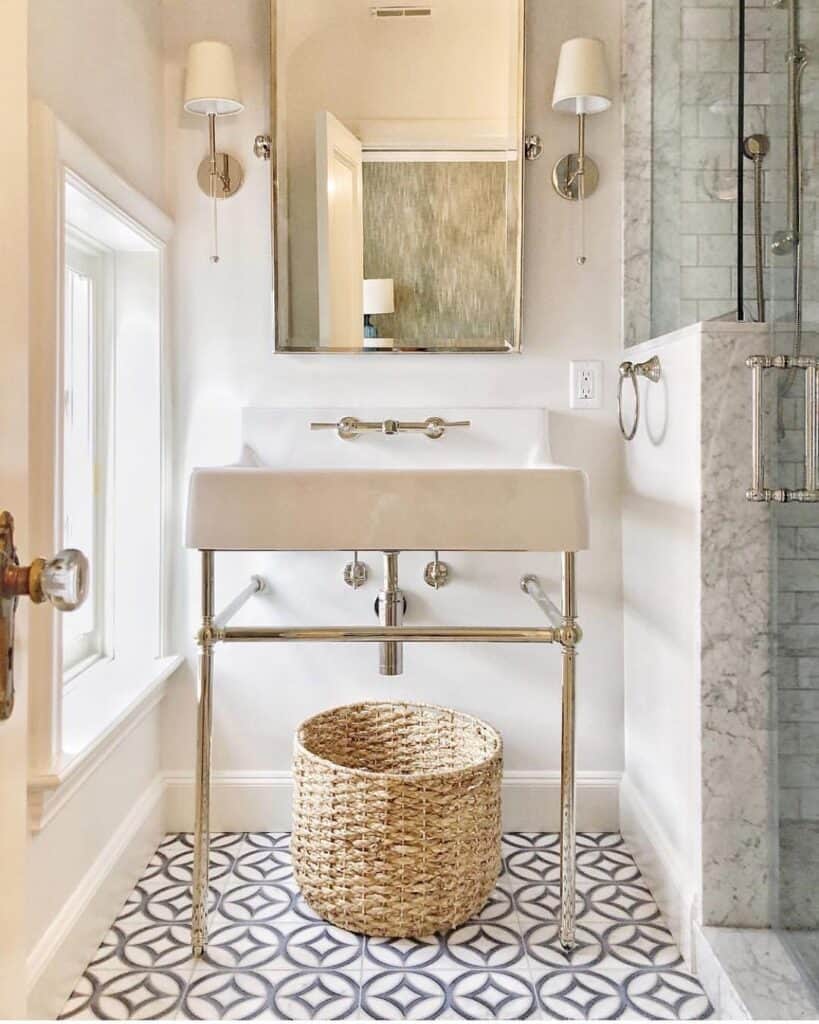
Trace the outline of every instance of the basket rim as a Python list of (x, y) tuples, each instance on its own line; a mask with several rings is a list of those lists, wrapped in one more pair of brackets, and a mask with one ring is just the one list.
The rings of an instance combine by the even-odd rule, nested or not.
[[(493, 726), (474, 715), (441, 705), (425, 702), (394, 700), (360, 701), (329, 708), (309, 716), (297, 726), (294, 737), (294, 753), (320, 765), (372, 780), (378, 778), (407, 782), (424, 779), (454, 777), (482, 768), (501, 758), (503, 753), (503, 742), (501, 734)], [(343, 765), (317, 754), (305, 747), (300, 738), (303, 729), (316, 719), (335, 711), (374, 707), (380, 706), (422, 708), (445, 712), (456, 715), (465, 720), (479, 725), (491, 733), (495, 742), (495, 749), (481, 760), (465, 767), (434, 769), (409, 773), (401, 772), (375, 771)]]

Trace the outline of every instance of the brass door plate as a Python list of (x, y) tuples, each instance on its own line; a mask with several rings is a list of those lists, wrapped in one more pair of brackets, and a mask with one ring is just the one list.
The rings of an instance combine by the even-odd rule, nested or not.
[(15, 696), (13, 671), (14, 641), (14, 620), (18, 596), (15, 590), (21, 572), (14, 545), (14, 523), (11, 514), (3, 510), (0, 514), (0, 721), (8, 719), (12, 714)]

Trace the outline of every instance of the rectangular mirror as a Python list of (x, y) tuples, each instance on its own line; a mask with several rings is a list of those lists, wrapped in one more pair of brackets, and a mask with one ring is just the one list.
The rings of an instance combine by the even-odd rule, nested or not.
[(276, 350), (280, 352), (513, 351), (519, 348), (520, 324), (524, 73), (523, 32), (524, 0), (433, 0), (429, 3), (379, 4), (374, 0), (271, 0), (272, 109), (275, 115), (272, 151)]

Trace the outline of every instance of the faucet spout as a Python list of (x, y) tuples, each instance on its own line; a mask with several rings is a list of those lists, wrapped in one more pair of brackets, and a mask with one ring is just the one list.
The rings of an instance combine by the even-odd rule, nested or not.
[[(386, 551), (384, 555), (384, 585), (376, 601), (376, 611), (381, 625), (388, 627), (402, 625), (406, 606), (406, 598), (398, 586), (398, 551)], [(379, 671), (382, 676), (397, 676), (403, 673), (403, 644), (395, 641), (388, 641), (380, 644), (380, 658)]]

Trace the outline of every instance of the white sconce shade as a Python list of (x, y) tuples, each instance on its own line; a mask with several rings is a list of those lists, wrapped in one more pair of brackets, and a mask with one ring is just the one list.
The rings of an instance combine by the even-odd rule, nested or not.
[(594, 114), (603, 112), (611, 106), (612, 94), (603, 41), (593, 38), (574, 38), (562, 43), (555, 83), (552, 104), (554, 110), (571, 114)]
[(394, 284), (393, 279), (363, 279), (363, 314), (368, 315), (393, 313), (395, 309), (394, 302)]
[(233, 54), (229, 45), (217, 41), (201, 41), (191, 45), (188, 52), (184, 105), (186, 111), (200, 115), (226, 115), (239, 113), (243, 108), (237, 84)]

